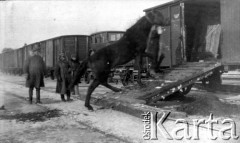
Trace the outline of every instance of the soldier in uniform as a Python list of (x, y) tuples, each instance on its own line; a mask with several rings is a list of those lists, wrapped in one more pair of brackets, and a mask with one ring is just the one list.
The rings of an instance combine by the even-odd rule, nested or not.
[[(71, 70), (71, 74), (72, 78), (75, 77), (77, 70), (77, 69), (80, 65), (81, 62), (78, 61), (76, 57), (77, 56), (72, 55), (71, 58), (70, 62)], [(79, 93), (78, 84), (74, 86), (73, 93), (75, 95), (79, 95)], [(79, 83), (81, 83), (80, 80)]]
[(66, 101), (65, 98), (65, 93), (67, 96), (67, 101), (71, 101), (73, 99), (70, 99), (71, 93), (71, 91), (69, 87), (71, 80), (71, 67), (69, 62), (66, 57), (64, 53), (60, 53), (62, 54), (59, 54), (59, 60), (55, 68), (55, 73), (57, 80), (56, 93), (59, 93), (61, 95), (61, 99), (64, 103)]
[(40, 55), (40, 49), (38, 46), (37, 48), (33, 48), (30, 52), (30, 56), (25, 63), (24, 67), (24, 71), (27, 75), (26, 80), (26, 87), (30, 88), (29, 89), (29, 103), (32, 104), (33, 94), (33, 90), (35, 87), (36, 91), (36, 103), (41, 103), (40, 98), (40, 88), (43, 87), (44, 87), (44, 76), (46, 72), (46, 67), (45, 63)]

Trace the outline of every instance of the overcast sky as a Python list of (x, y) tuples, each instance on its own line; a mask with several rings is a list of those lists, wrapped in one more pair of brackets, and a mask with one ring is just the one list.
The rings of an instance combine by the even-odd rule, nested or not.
[(88, 35), (94, 32), (109, 30), (125, 30), (135, 23), (137, 19), (144, 15), (143, 10), (172, 0), (84, 0), (72, 1), (68, 0), (54, 1), (49, 1), (44, 0), (40, 1), (0, 1), (0, 53), (4, 47), (8, 47), (16, 49), (22, 47), (25, 43), (30, 44), (39, 41), (63, 35)]

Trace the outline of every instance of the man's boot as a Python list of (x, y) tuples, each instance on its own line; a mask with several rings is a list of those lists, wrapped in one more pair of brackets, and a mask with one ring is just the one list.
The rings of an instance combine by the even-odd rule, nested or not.
[(40, 100), (40, 89), (36, 89), (36, 104), (41, 104), (42, 102)]
[(65, 94), (61, 94), (61, 100), (64, 102), (66, 102), (64, 95)]
[(33, 92), (33, 88), (29, 88), (29, 104), (32, 104)]
[(78, 85), (75, 85), (74, 88), (74, 95), (79, 95), (79, 92)]
[(71, 91), (67, 92), (67, 101), (72, 101), (71, 97), (70, 99), (71, 92), (69, 92)]

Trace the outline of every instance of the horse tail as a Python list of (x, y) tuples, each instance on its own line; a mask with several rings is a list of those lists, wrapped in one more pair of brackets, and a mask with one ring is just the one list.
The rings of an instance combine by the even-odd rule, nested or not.
[(73, 78), (71, 85), (75, 85), (79, 83), (77, 82), (79, 82), (81, 78), (87, 70), (88, 68), (88, 59), (85, 59), (78, 67), (76, 71), (76, 73), (74, 77)]

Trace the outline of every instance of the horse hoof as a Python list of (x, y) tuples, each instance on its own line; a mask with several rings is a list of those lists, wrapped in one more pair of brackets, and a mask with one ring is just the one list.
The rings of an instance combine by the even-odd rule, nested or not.
[(141, 88), (144, 87), (146, 87), (146, 85), (142, 83), (138, 83)]
[(88, 110), (93, 111), (93, 107), (90, 105), (85, 105), (86, 108), (88, 108)]
[(114, 92), (121, 92), (123, 90), (119, 89)]
[(74, 100), (72, 99), (67, 99), (67, 102), (72, 102)]

